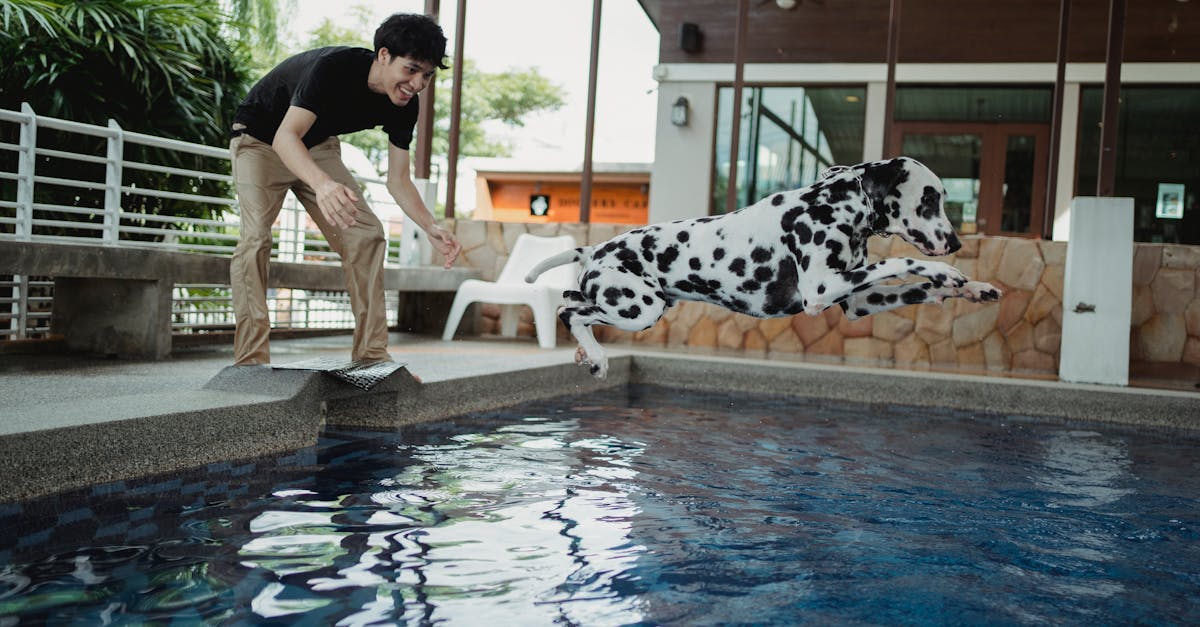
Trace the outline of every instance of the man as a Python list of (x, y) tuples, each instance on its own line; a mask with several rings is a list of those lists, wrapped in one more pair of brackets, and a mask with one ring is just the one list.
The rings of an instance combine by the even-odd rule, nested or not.
[(333, 249), (340, 255), (356, 323), (351, 357), (355, 360), (388, 360), (386, 309), (383, 285), (383, 265), (387, 244), (381, 223), (364, 201), (352, 176), (340, 158), (339, 134), (382, 126), (389, 138), (387, 189), (408, 217), (422, 228), (449, 268), (462, 248), (452, 234), (436, 224), (411, 179), (409, 149), (418, 115), (418, 93), (433, 79), (436, 68), (444, 68), (446, 38), (437, 23), (424, 15), (398, 14), (389, 17), (374, 34), (374, 52), (363, 48), (341, 47), (319, 48), (290, 57), (262, 78), (251, 90), (235, 114), (231, 145), (234, 178), (241, 210), (241, 235), (230, 266), (236, 324), (235, 365), (269, 364), (269, 319), (266, 300), (267, 269), (271, 246), (271, 228), (289, 188), (296, 194)]

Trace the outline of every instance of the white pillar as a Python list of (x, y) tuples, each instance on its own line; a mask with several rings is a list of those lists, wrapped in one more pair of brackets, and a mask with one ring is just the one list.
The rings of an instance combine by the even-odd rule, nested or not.
[(1080, 99), (1080, 82), (1065, 83), (1059, 141), (1059, 157), (1057, 167), (1056, 189), (1054, 198), (1049, 199), (1047, 211), (1054, 211), (1052, 238), (1056, 241), (1066, 241), (1070, 233), (1070, 208), (1075, 186)]
[(1064, 280), (1063, 315), (1059, 376), (1063, 381), (1124, 386), (1128, 384), (1129, 358), (1129, 337), (1132, 301), (1133, 235), (1134, 202), (1132, 198), (1077, 197), (1071, 205), (1070, 235), (1067, 251)]
[(884, 137), (887, 88), (887, 82), (868, 82), (866, 93), (865, 124), (862, 162), (876, 161), (882, 159), (888, 139)]

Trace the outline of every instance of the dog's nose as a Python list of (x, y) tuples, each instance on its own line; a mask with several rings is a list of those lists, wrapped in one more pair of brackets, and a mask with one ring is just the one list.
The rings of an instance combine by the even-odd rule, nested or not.
[(962, 246), (961, 242), (957, 236), (951, 231), (947, 240), (948, 250), (949, 253), (953, 253), (960, 249)]

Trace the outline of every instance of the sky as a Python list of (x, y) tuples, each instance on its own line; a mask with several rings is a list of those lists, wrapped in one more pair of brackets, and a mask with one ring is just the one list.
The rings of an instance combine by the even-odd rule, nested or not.
[[(486, 127), (493, 137), (507, 139), (514, 144), (514, 157), (531, 162), (560, 164), (564, 167), (578, 167), (583, 160), (592, 11), (592, 0), (467, 0), (464, 55), (485, 72), (534, 68), (553, 82), (563, 86), (565, 105), (560, 111), (529, 117), (525, 126), (511, 130), (500, 123)], [(658, 54), (658, 33), (635, 0), (607, 0), (602, 6), (593, 161), (602, 162), (651, 162), (653, 158), (657, 95), (652, 73)], [(291, 11), (281, 38), (288, 45), (301, 46), (312, 30), (327, 17), (342, 26), (353, 27), (359, 22), (350, 7), (365, 7), (376, 25), (393, 12), (424, 12), (424, 0), (351, 0), (345, 3), (326, 0), (294, 0), (295, 10)], [(454, 50), (457, 0), (440, 0), (440, 21), (449, 41), (447, 53), (451, 62)]]

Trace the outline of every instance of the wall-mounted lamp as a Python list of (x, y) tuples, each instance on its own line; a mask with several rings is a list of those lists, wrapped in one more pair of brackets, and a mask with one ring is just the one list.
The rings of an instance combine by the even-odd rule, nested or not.
[(798, 4), (797, 0), (775, 0), (778, 7), (785, 10), (789, 10), (793, 8)]
[(686, 97), (680, 95), (673, 105), (671, 111), (671, 121), (673, 125), (680, 127), (687, 126), (689, 122), (689, 103)]

